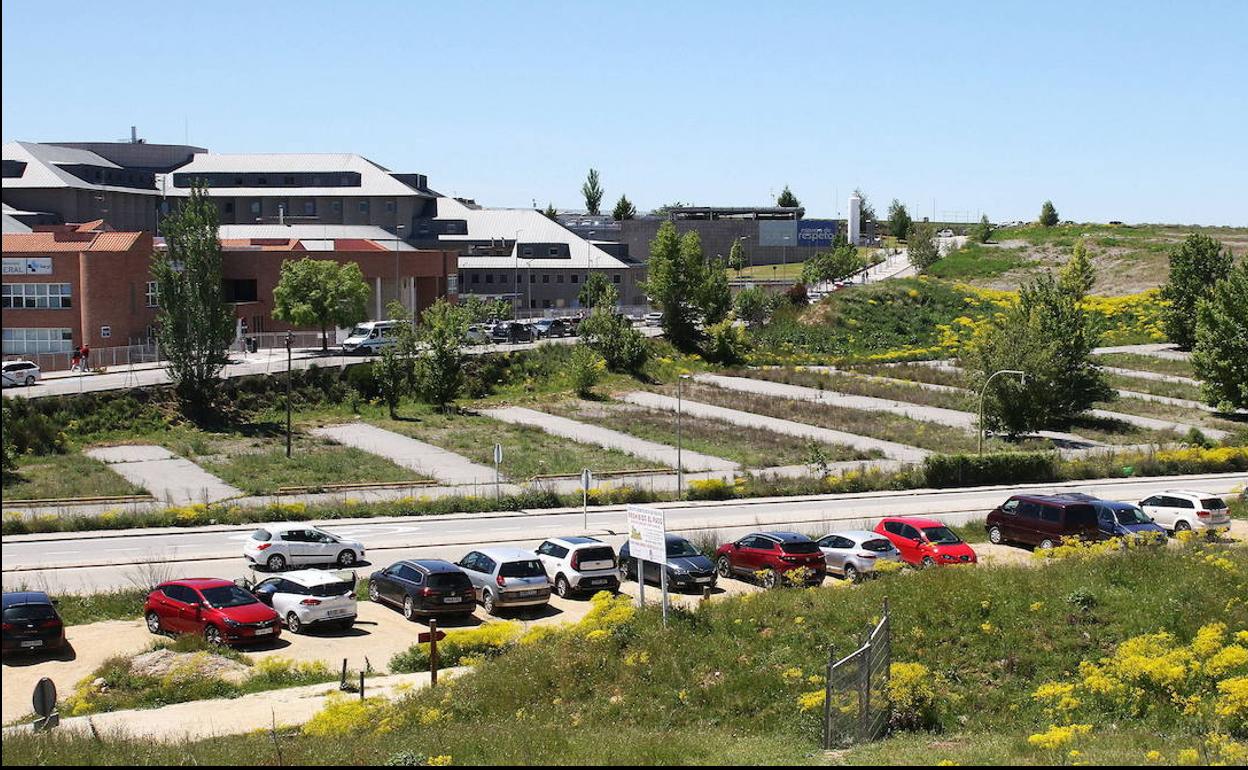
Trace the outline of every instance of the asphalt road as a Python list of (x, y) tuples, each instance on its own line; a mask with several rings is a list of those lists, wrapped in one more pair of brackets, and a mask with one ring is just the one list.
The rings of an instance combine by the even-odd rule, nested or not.
[[(703, 532), (725, 540), (756, 528), (791, 528), (810, 533), (872, 526), (884, 515), (933, 515), (953, 524), (982, 518), (1009, 494), (1021, 490), (1078, 490), (1109, 498), (1133, 501), (1167, 489), (1188, 488), (1224, 495), (1248, 485), (1248, 473), (1141, 479), (1114, 479), (1053, 484), (947, 490), (927, 490), (751, 500), (664, 504), (669, 531), (691, 534)], [(4, 536), (1, 547), (4, 590), (25, 586), (65, 592), (85, 592), (150, 583), (155, 579), (190, 576), (239, 577), (250, 571), (240, 551), (253, 526)], [(516, 544), (532, 548), (549, 536), (590, 533), (617, 545), (624, 540), (626, 515), (622, 506), (590, 509), (587, 527), (580, 510), (567, 510), (348, 520), (324, 523), (327, 530), (363, 542), (371, 565), (384, 565), (401, 558), (425, 557), (458, 558), (473, 547), (485, 544)]]

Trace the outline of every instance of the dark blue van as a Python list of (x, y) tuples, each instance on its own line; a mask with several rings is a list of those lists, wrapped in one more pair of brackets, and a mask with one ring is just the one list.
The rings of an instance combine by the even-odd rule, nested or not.
[(1098, 527), (1106, 534), (1119, 537), (1142, 535), (1146, 533), (1156, 533), (1164, 539), (1167, 531), (1155, 522), (1136, 505), (1130, 503), (1104, 500), (1098, 500), (1091, 503), (1097, 509)]

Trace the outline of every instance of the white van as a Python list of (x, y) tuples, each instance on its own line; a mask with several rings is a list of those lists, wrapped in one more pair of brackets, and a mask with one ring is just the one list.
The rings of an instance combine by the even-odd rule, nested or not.
[(397, 333), (401, 321), (368, 321), (360, 324), (352, 328), (347, 338), (342, 344), (342, 348), (345, 354), (379, 354), (382, 348), (397, 343)]

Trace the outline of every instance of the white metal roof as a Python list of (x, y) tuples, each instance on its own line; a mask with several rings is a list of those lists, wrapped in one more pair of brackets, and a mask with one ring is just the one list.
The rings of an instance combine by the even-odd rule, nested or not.
[(90, 151), (29, 142), (14, 141), (3, 144), (3, 159), (24, 162), (26, 166), (21, 177), (3, 177), (3, 187), (17, 189), (76, 188), (103, 191), (112, 191), (144, 195), (160, 195), (159, 190), (95, 184), (88, 182), (61, 169), (60, 165), (87, 165), (104, 168), (120, 169), (121, 167)]
[[(438, 238), (445, 241), (517, 241), (510, 255), (496, 256), (461, 255), (458, 259), (459, 269), (514, 267), (518, 261), (523, 267), (561, 269), (628, 269), (634, 266), (618, 259), (534, 209), (486, 208), (475, 208), (453, 198), (443, 197), (437, 199), (438, 213), (437, 220), (458, 220), (467, 222), (467, 233), (443, 234)], [(571, 258), (531, 257), (520, 256), (519, 249), (525, 244), (567, 244)]]
[(364, 225), (270, 224), (236, 224), (219, 226), (219, 237), (223, 239), (272, 238), (288, 238), (299, 239), (308, 250), (334, 250), (334, 239), (359, 239), (372, 241), (390, 250), (415, 251), (415, 248), (395, 235), (378, 226)]
[[(259, 153), (237, 154), (196, 153), (190, 162), (172, 172), (174, 179), (197, 173), (263, 173), (278, 176), (284, 173), (322, 173), (328, 176), (336, 173), (355, 172), (360, 174), (360, 187), (288, 187), (276, 185), (260, 187), (220, 187), (208, 189), (208, 195), (249, 196), (342, 196), (416, 196), (431, 197), (428, 192), (419, 191), (396, 179), (388, 169), (360, 155), (349, 153)], [(175, 188), (171, 178), (167, 183), (171, 193), (187, 194), (188, 188)]]

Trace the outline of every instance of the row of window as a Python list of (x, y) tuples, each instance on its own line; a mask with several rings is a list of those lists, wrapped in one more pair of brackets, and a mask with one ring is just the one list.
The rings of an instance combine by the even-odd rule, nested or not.
[(250, 173), (244, 174), (224, 172), (174, 173), (174, 186), (180, 188), (189, 188), (194, 181), (198, 181), (211, 188), (226, 187), (260, 187), (264, 186), (281, 187), (359, 187), (361, 183), (361, 175), (357, 172), (304, 172), (281, 174)]
[(41, 353), (71, 352), (73, 348), (72, 328), (4, 328), (2, 334), (2, 351), (4, 355), (23, 355)]
[[(469, 280), (465, 281), (462, 272), (460, 278), (460, 283), (482, 284), (495, 284), (495, 273), (478, 273), (474, 272), (468, 275)], [(506, 285), (511, 282), (511, 274), (502, 273), (497, 275), (497, 283)], [(580, 274), (572, 273), (569, 277), (569, 283), (578, 284), (581, 280)], [(542, 273), (540, 283), (547, 284), (552, 282), (550, 273)], [(529, 284), (538, 284), (538, 275), (529, 273)], [(612, 280), (614, 284), (621, 284), (621, 274), (612, 274)], [(555, 283), (564, 284), (564, 274), (555, 274)], [(523, 279), (519, 278), (516, 283), (523, 283)]]
[[(316, 216), (318, 209), (317, 199), (310, 198), (300, 200), (301, 210), (293, 209), (288, 199), (270, 200), (270, 211), (275, 215), (280, 210), (287, 216)], [(262, 216), (264, 207), (262, 200), (252, 199), (248, 204), (248, 209), (250, 214), (257, 217)], [(355, 202), (359, 213), (367, 215), (370, 211), (370, 199), (361, 199)], [(222, 204), (222, 209), (225, 214), (235, 214), (235, 202), (231, 200), (225, 200)], [(329, 203), (333, 214), (341, 214), (343, 209), (343, 200), (334, 200)], [(390, 214), (394, 213), (396, 209), (396, 201), (392, 199), (384, 201), (385, 213)]]
[(15, 284), (3, 284), (0, 306), (4, 309), (63, 309), (72, 307), (70, 283), (17, 283)]

